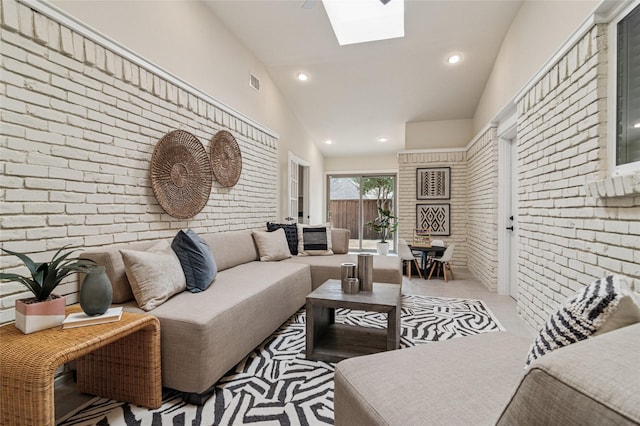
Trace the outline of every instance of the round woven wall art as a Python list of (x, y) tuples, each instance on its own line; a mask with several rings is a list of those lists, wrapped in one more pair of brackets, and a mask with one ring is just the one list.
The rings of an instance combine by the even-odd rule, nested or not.
[(204, 208), (208, 201), (212, 185), (212, 174), (210, 162), (205, 149), (201, 142), (192, 134), (181, 130), (176, 130), (168, 133), (159, 140), (155, 147), (151, 161), (151, 182), (154, 195), (165, 212), (174, 217), (184, 219), (193, 217)]
[(241, 152), (238, 144), (233, 135), (229, 132), (224, 130), (216, 133), (210, 141), (210, 154), (213, 173), (216, 179), (222, 186), (229, 187), (234, 186), (238, 181), (240, 177), (242, 169), (242, 163)]

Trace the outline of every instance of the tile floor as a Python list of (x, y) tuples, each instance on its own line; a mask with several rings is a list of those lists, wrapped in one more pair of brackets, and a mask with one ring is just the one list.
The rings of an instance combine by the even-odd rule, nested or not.
[(528, 337), (533, 337), (535, 332), (526, 325), (520, 318), (517, 313), (515, 300), (509, 296), (497, 294), (488, 290), (466, 270), (454, 269), (455, 279), (446, 282), (441, 278), (434, 277), (430, 280), (421, 279), (414, 275), (410, 281), (405, 275), (403, 286), (403, 294), (410, 294), (457, 298), (479, 299), (484, 301), (502, 324), (509, 332)]
[[(458, 298), (479, 299), (486, 303), (501, 323), (509, 332), (528, 337), (534, 337), (534, 332), (517, 315), (515, 300), (508, 296), (500, 295), (489, 291), (472, 276), (467, 270), (454, 270), (455, 280), (450, 280), (446, 282), (441, 278), (433, 278), (429, 280), (421, 279), (415, 276), (410, 280), (405, 277), (403, 285), (403, 293), (433, 296)], [(56, 406), (56, 419), (60, 418), (92, 398), (86, 395), (79, 394), (70, 380), (64, 380), (56, 384), (55, 402)]]

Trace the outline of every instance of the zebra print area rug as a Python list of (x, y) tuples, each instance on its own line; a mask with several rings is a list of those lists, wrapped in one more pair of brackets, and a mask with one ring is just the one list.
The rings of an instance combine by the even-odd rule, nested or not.
[[(187, 426), (232, 425), (253, 423), (291, 425), (333, 424), (333, 383), (334, 363), (305, 360), (305, 311), (301, 309), (221, 380), (213, 396), (202, 407), (185, 404), (177, 391), (165, 391), (162, 408), (153, 410), (103, 398), (96, 398), (59, 424), (64, 425), (126, 425), (155, 426), (182, 425)], [(504, 329), (482, 301), (408, 295), (402, 295), (401, 347), (406, 348), (426, 343)], [(341, 309), (336, 312), (336, 322), (379, 328), (386, 328), (386, 314)]]

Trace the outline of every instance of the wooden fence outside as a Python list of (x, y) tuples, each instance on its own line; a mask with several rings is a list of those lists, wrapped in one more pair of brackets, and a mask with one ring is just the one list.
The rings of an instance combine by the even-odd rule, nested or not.
[[(358, 216), (359, 218), (359, 200), (331, 200), (330, 205), (331, 219), (332, 227), (349, 229), (351, 233), (350, 239), (359, 239)], [(378, 213), (377, 208), (377, 200), (363, 200), (363, 204), (364, 224), (377, 217)], [(370, 227), (364, 227), (363, 240), (377, 240), (380, 236)]]

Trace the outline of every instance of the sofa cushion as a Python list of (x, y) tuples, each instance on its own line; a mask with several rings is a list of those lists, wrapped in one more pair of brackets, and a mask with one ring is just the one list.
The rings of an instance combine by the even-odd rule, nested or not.
[(334, 413), (336, 425), (488, 425), (494, 423), (523, 373), (522, 365), (517, 354), (525, 351), (530, 339), (505, 332), (492, 332), (425, 344), (412, 348), (392, 351), (345, 360), (337, 364), (335, 374)]
[(152, 310), (162, 304), (172, 296), (185, 290), (186, 286), (185, 277), (178, 258), (167, 241), (161, 240), (146, 251), (120, 250), (126, 269), (126, 273), (136, 300), (139, 307), (146, 311)]
[(546, 355), (532, 363), (527, 372), (513, 392), (498, 421), (498, 425), (631, 425), (640, 425), (640, 392), (638, 392), (640, 381), (640, 322), (561, 348)]
[(207, 234), (201, 234), (202, 238), (210, 247), (217, 265), (218, 271), (222, 271), (238, 265), (258, 260), (258, 253), (250, 230), (242, 230), (240, 231), (229, 231)]
[(554, 350), (601, 333), (613, 330), (640, 321), (640, 304), (622, 276), (611, 275), (595, 281), (567, 300), (549, 319), (540, 331), (533, 343), (527, 356), (526, 362), (527, 366), (534, 360)]
[(172, 242), (171, 246), (180, 261), (185, 277), (187, 289), (194, 293), (200, 292), (206, 290), (211, 284), (215, 278), (217, 271), (215, 260), (208, 245), (191, 229), (187, 229), (187, 231), (180, 230)]
[(291, 255), (298, 255), (298, 233), (296, 224), (284, 224), (267, 222), (267, 231), (272, 232), (278, 229), (283, 229), (285, 233)]
[(312, 226), (297, 224), (298, 234), (298, 255), (306, 256), (309, 255), (329, 255), (333, 254), (332, 247), (331, 232), (331, 228), (326, 226)]
[[(202, 393), (219, 379), (269, 336), (304, 304), (306, 295), (311, 292), (309, 270), (306, 265), (277, 262), (261, 262), (255, 261), (242, 264), (218, 273), (215, 284), (206, 291), (198, 294), (183, 292), (175, 296), (151, 312), (160, 319), (162, 336), (162, 386), (186, 392)], [(137, 308), (127, 307), (127, 311), (140, 312)]]
[(273, 232), (257, 231), (253, 231), (253, 237), (257, 247), (260, 258), (260, 261), (279, 261), (291, 257), (284, 229), (281, 228)]

